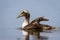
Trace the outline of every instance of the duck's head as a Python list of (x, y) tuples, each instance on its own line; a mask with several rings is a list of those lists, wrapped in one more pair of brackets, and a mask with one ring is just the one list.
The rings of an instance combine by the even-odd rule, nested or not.
[(24, 17), (26, 18), (30, 18), (30, 15), (28, 10), (22, 10), (18, 16), (17, 18)]

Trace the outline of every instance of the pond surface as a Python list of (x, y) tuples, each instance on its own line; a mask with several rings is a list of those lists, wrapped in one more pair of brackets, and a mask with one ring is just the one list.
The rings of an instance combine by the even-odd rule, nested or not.
[[(25, 40), (24, 35), (23, 35), (21, 30), (17, 30), (16, 28), (6, 28), (8, 29), (0, 30), (0, 40)], [(38, 37), (34, 35), (30, 35), (29, 40), (60, 40), (60, 30), (56, 31), (48, 32), (41, 32), (40, 34), (40, 38), (38, 38)]]
[[(29, 39), (28, 39), (28, 37), (27, 38), (28, 40), (60, 40), (60, 30), (58, 30), (56, 31), (54, 30), (54, 31), (50, 31), (50, 32), (42, 32), (40, 33), (40, 37), (38, 38), (36, 34), (33, 34), (33, 35), (29, 34)], [(17, 38), (17, 40), (26, 40), (24, 37), (26, 36), (23, 36), (22, 31), (21, 30), (17, 30), (19, 34), (20, 33), (19, 35), (18, 35), (19, 37)], [(20, 36), (19, 36), (20, 35)]]

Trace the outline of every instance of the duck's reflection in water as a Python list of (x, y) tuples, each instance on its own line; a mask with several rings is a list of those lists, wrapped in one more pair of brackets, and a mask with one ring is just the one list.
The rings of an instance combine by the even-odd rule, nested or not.
[[(36, 31), (38, 32), (28, 31), (26, 31), (30, 34), (25, 36), (24, 35), (24, 40), (48, 40), (48, 37), (44, 36), (42, 36), (41, 37), (40, 32)], [(20, 29), (20, 28), (19, 27), (19, 29)]]
[(40, 36), (39, 32), (30, 32), (29, 35), (25, 36), (25, 40), (48, 40), (48, 37), (44, 36)]
[(48, 37), (42, 36), (39, 37), (41, 38), (37, 38), (37, 36), (32, 36), (31, 35), (30, 40), (48, 40)]
[(40, 36), (38, 33), (40, 32), (35, 32), (28, 34), (30, 35), (29, 39), (30, 37), (30, 40), (48, 40), (48, 37), (44, 36)]

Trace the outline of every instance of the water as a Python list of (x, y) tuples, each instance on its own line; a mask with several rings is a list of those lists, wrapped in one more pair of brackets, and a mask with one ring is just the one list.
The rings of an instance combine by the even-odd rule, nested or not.
[[(40, 35), (40, 37), (38, 37), (36, 32), (33, 32), (33, 34), (30, 33), (29, 35), (29, 39), (28, 38), (27, 36), (27, 40), (55, 40), (60, 40), (60, 30), (57, 31), (45, 32), (41, 32)], [(24, 38), (25, 36), (24, 37), (21, 30), (17, 30), (18, 32), (19, 34), (20, 32), (20, 37), (18, 34), (19, 38), (18, 36), (17, 40), (26, 40), (26, 38)]]
[[(23, 36), (22, 31), (15, 28), (6, 28), (8, 29), (0, 30), (0, 40), (25, 40), (24, 35)], [(30, 35), (30, 38), (29, 36), (30, 40), (60, 40), (60, 30), (56, 31), (48, 32), (41, 32), (40, 34), (40, 38), (36, 37), (38, 36)]]

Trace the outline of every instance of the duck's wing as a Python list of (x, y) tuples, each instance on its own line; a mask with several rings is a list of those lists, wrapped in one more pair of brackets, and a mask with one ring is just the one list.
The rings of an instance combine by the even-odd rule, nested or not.
[(42, 30), (42, 28), (37, 26), (40, 26), (37, 24), (29, 24), (27, 25), (22, 29), (29, 32), (41, 32)]
[[(60, 32), (60, 27), (56, 26), (52, 26), (44, 24), (40, 24), (40, 27), (42, 27), (43, 31), (44, 32), (49, 33), (56, 32)], [(43, 26), (41, 26), (41, 25), (42, 25)]]
[(56, 27), (44, 24), (40, 24), (40, 27), (43, 27), (43, 30), (51, 30), (56, 28)]
[(49, 19), (43, 17), (39, 17), (35, 19), (31, 22), (32, 24), (39, 23), (41, 21), (49, 21)]

